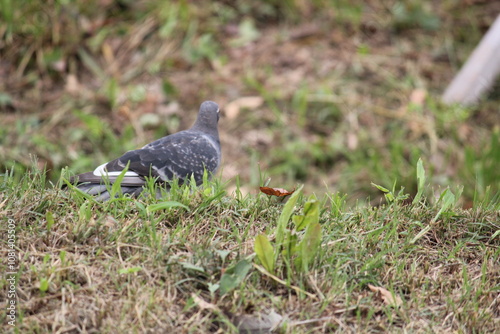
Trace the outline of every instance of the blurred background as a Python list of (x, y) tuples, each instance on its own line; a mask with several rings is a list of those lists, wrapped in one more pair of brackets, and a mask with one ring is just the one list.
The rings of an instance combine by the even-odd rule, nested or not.
[(410, 193), (416, 193), (415, 163), (421, 156), (431, 184), (438, 187), (463, 185), (463, 207), (470, 207), (474, 200), (500, 190), (500, 83), (474, 107), (447, 106), (440, 103), (440, 96), (500, 12), (500, 2), (483, 0), (404, 1), (306, 0), (229, 1), (121, 0), (3, 0), (0, 6), (0, 174), (12, 169), (17, 178), (32, 167), (33, 156), (37, 156), (39, 168), (47, 167), (49, 180), (56, 181), (65, 165), (74, 173), (90, 171), (96, 166), (160, 137), (185, 129), (194, 121), (200, 102), (210, 99), (220, 103), (223, 115), (219, 123), (223, 155), (222, 179), (231, 192), (238, 179), (243, 192), (256, 192), (263, 179), (271, 177), (270, 186), (288, 188), (304, 182), (307, 192), (346, 192), (350, 201), (369, 199), (376, 202), (382, 195), (370, 182), (390, 187), (396, 182)]

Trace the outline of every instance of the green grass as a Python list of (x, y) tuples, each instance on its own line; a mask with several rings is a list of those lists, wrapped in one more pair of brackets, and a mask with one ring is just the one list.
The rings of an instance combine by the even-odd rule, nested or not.
[[(17, 277), (18, 307), (17, 332), (45, 332), (76, 330), (111, 332), (177, 331), (194, 332), (234, 332), (237, 316), (253, 315), (254, 319), (273, 310), (285, 318), (278, 326), (283, 333), (343, 332), (492, 332), (499, 326), (500, 258), (500, 230), (498, 211), (498, 197), (468, 210), (461, 209), (454, 193), (446, 189), (438, 202), (423, 196), (411, 206), (397, 196), (388, 197), (389, 202), (376, 207), (362, 205), (348, 207), (345, 196), (329, 193), (319, 202), (302, 195), (302, 188), (285, 205), (263, 194), (245, 196), (227, 193), (221, 181), (205, 181), (202, 187), (176, 186), (160, 200), (146, 195), (138, 199), (119, 197), (106, 203), (98, 203), (74, 190), (61, 190), (56, 186), (45, 187), (45, 174), (35, 167), (25, 177), (17, 178), (11, 173), (0, 178), (2, 226), (10, 219), (15, 221), (19, 267)], [(307, 228), (300, 233), (304, 219), (318, 222), (322, 235), (317, 253), (310, 253), (306, 266), (296, 258), (304, 253), (276, 253), (274, 270), (270, 274), (262, 266), (261, 257), (255, 257), (254, 243), (260, 233), (268, 236), (273, 243), (279, 242), (296, 225), (298, 241), (307, 237)], [(383, 288), (400, 300), (397, 306), (370, 289), (369, 285)], [(422, 193), (430, 193), (430, 186), (424, 174), (420, 174)], [(11, 330), (3, 312), (0, 321), (5, 330)]]
[[(440, 95), (496, 17), (494, 2), (477, 2), (464, 6), (461, 2), (377, 1), (214, 1), (201, 4), (188, 1), (3, 1), (0, 6), (0, 171), (0, 218), (3, 229), (10, 218), (16, 223), (20, 259), (18, 332), (94, 331), (99, 332), (232, 332), (236, 315), (263, 315), (271, 308), (287, 319), (278, 330), (285, 333), (320, 332), (491, 332), (499, 326), (499, 290), (500, 120), (498, 87), (471, 108), (441, 105)], [(216, 100), (222, 107), (220, 130), (223, 155), (222, 171), (215, 181), (200, 188), (176, 187), (161, 200), (118, 198), (102, 204), (75, 191), (60, 191), (61, 177), (89, 171), (129, 150), (190, 126), (202, 100)], [(291, 213), (285, 204), (257, 192), (263, 182), (289, 189), (304, 184)], [(230, 115), (224, 107), (244, 96), (263, 101), (258, 107), (243, 107)], [(384, 291), (401, 298), (402, 304), (395, 308), (381, 298)], [(306, 214), (315, 208), (313, 193), (319, 205), (319, 217)], [(420, 160), (426, 173), (414, 176)], [(313, 251), (318, 234), (322, 242), (317, 253)], [(299, 221), (308, 221), (309, 229), (296, 226)]]

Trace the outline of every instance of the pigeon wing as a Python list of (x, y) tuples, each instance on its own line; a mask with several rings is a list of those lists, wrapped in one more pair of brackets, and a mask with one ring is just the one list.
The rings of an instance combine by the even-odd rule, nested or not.
[(185, 178), (190, 177), (193, 173), (197, 184), (202, 181), (204, 169), (211, 173), (215, 173), (220, 163), (220, 144), (216, 140), (205, 134), (188, 131), (184, 131), (162, 138), (147, 145), (140, 149), (127, 152), (123, 156), (108, 163), (106, 166), (108, 172), (114, 172), (122, 171), (129, 164), (129, 170), (138, 174), (142, 179), (146, 176), (158, 177), (161, 181), (167, 181), (177, 177), (181, 183)]

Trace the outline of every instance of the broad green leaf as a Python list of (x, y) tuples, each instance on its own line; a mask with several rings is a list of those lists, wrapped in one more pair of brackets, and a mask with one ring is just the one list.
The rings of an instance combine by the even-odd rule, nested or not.
[(282, 252), (283, 256), (291, 258), (296, 253), (297, 249), (298, 242), (298, 238), (296, 234), (292, 234), (291, 231), (287, 230), (286, 232), (285, 239)]
[(185, 209), (189, 211), (189, 207), (179, 202), (175, 201), (166, 201), (158, 203), (149, 205), (148, 205), (145, 210), (149, 213), (161, 210), (168, 209), (175, 207), (180, 207)]
[(223, 295), (240, 285), (243, 281), (248, 273), (252, 266), (251, 262), (245, 259), (240, 261), (235, 265), (226, 269), (226, 270), (222, 276), (219, 284), (220, 288), (221, 295)]
[(301, 225), (303, 230), (303, 225), (307, 225), (303, 222), (306, 220), (306, 216), (304, 215), (294, 215), (293, 217), (292, 215), (292, 220), (295, 226), (295, 230), (298, 231), (299, 231), (299, 227), (301, 227)]
[(456, 203), (456, 199), (455, 196), (449, 188), (447, 188), (441, 195), (440, 197), (441, 207), (440, 209), (432, 221), (435, 222), (440, 216), (443, 212), (447, 210), (451, 207)]
[(414, 199), (413, 200), (412, 205), (415, 205), (419, 203), (423, 193), (426, 179), (425, 170), (423, 166), (423, 163), (421, 158), (420, 157), (417, 163), (417, 174), (418, 188), (417, 193)]
[(296, 203), (304, 185), (301, 185), (290, 197), (284, 206), (283, 210), (278, 220), (276, 230), (275, 232), (277, 247), (281, 247), (284, 240), (284, 236), (285, 230), (292, 214)]
[(292, 217), (293, 223), (294, 221), (296, 231), (300, 231), (306, 228), (310, 224), (315, 222), (319, 222), (319, 202), (313, 194), (308, 201), (304, 204), (303, 215), (296, 215)]
[(318, 252), (320, 245), (321, 245), (322, 233), (321, 225), (318, 223), (311, 223), (306, 229), (303, 240), (299, 243), (298, 250), (299, 256), (297, 257), (295, 262), (298, 269), (303, 272), (307, 272), (309, 268), (310, 262), (311, 264)]
[(266, 235), (261, 234), (256, 237), (254, 246), (255, 252), (260, 261), (265, 269), (270, 273), (274, 273), (275, 257), (274, 250)]

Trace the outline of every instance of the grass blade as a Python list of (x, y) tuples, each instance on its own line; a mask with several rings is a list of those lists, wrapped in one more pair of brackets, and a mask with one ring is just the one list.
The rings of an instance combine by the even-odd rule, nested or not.
[(151, 213), (156, 211), (168, 209), (176, 207), (180, 207), (185, 209), (189, 212), (189, 207), (179, 202), (175, 201), (164, 201), (164, 202), (152, 204), (146, 207), (146, 211), (147, 213)]
[(417, 183), (418, 188), (417, 193), (414, 198), (411, 205), (415, 205), (419, 203), (422, 196), (423, 195), (424, 187), (426, 179), (425, 170), (423, 166), (423, 163), (421, 158), (420, 157), (417, 163), (417, 179), (418, 185)]
[(295, 225), (295, 231), (299, 231), (303, 230), (312, 223), (319, 221), (319, 202), (314, 195), (312, 195), (305, 204), (303, 211), (303, 215), (296, 215), (292, 217), (292, 219)]
[(451, 207), (456, 203), (456, 198), (452, 191), (448, 188), (441, 194), (440, 198), (441, 204), (442, 202), (441, 207), (436, 216), (432, 219), (431, 223), (436, 222), (437, 220), (443, 212), (447, 210)]
[(302, 190), (303, 186), (302, 184), (290, 197), (287, 202), (284, 206), (283, 210), (278, 220), (277, 225), (275, 232), (276, 238), (276, 242), (279, 248), (281, 246), (284, 240), (285, 230), (289, 220), (293, 212), (295, 205)]
[(322, 237), (322, 232), (321, 225), (316, 222), (309, 225), (306, 229), (306, 231), (303, 239), (299, 245), (299, 256), (296, 262), (298, 271), (307, 272), (310, 264), (314, 259), (318, 252)]

